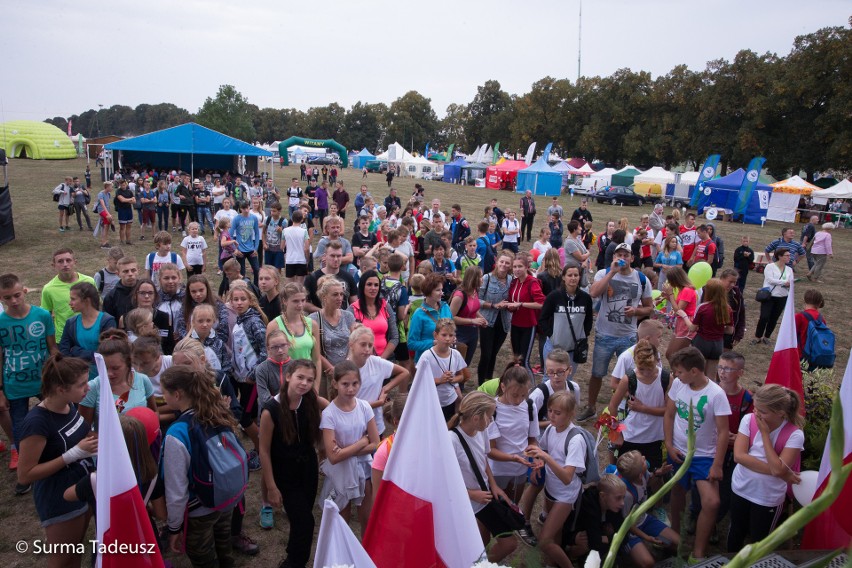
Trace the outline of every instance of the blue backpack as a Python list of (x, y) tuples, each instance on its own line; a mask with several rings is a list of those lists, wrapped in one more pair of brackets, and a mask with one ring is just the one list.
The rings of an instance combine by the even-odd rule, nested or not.
[(481, 266), (483, 274), (487, 274), (493, 271), (495, 264), (495, 255), (494, 250), (487, 238), (483, 237), (479, 237), (477, 240), (478, 244), (481, 240), (485, 246), (485, 251), (482, 257), (482, 261)]
[(187, 422), (190, 441), (190, 479), (189, 487), (203, 507), (215, 510), (225, 510), (237, 504), (246, 491), (248, 480), (248, 465), (247, 454), (229, 426), (208, 427), (197, 422), (192, 413), (185, 413), (177, 420)]
[(805, 344), (803, 352), (806, 359), (812, 366), (826, 368), (833, 368), (835, 360), (835, 334), (829, 329), (821, 315), (816, 319), (806, 311), (801, 312), (809, 322), (807, 327)]

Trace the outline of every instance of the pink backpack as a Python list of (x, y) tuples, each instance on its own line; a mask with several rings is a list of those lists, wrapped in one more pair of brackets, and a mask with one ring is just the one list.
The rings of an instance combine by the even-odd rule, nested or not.
[[(774, 448), (779, 457), (791, 435), (799, 428), (793, 423), (788, 421), (782, 428), (774, 444)], [(749, 448), (753, 445), (756, 438), (759, 433), (759, 429), (754, 415), (749, 424)], [(799, 473), (801, 470), (801, 453), (791, 467), (793, 471)], [(792, 485), (788, 483), (787, 493), (788, 497), (793, 498)]]

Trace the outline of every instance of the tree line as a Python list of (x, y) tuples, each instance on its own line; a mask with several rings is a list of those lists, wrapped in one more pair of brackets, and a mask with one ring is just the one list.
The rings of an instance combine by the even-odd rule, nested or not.
[[(101, 134), (137, 135), (193, 121), (244, 140), (268, 143), (294, 135), (335, 139), (349, 149), (377, 151), (396, 140), (407, 148), (422, 152), (427, 142), (434, 148), (445, 148), (454, 143), (459, 151), (472, 152), (478, 144), (500, 142), (502, 151), (523, 152), (532, 141), (542, 145), (552, 141), (558, 154), (596, 159), (617, 166), (629, 163), (642, 167), (658, 165), (668, 168), (685, 162), (696, 169), (707, 154), (721, 153), (723, 169), (746, 164), (754, 155), (765, 155), (769, 172), (776, 176), (803, 170), (811, 180), (817, 171), (852, 170), (852, 31), (849, 27), (829, 27), (796, 38), (787, 56), (742, 50), (730, 61), (719, 59), (708, 62), (704, 71), (692, 71), (682, 64), (653, 80), (649, 72), (621, 69), (606, 77), (583, 77), (576, 81), (545, 77), (534, 83), (529, 92), (519, 95), (508, 94), (495, 79), (483, 83), (470, 103), (451, 103), (440, 120), (429, 98), (412, 90), (389, 104), (358, 102), (348, 110), (335, 103), (302, 111), (297, 109), (258, 108), (230, 85), (224, 85), (193, 114), (170, 103), (132, 107), (117, 105), (72, 116), (75, 131), (89, 137)], [(66, 130), (66, 118), (56, 117), (46, 121)]]

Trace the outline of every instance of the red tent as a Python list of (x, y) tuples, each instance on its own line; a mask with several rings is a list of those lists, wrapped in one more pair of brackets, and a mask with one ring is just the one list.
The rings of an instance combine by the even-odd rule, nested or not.
[(567, 161), (568, 165), (575, 169), (579, 169), (583, 167), (587, 162), (584, 159), (580, 158), (572, 158), (568, 160)]
[(488, 167), (486, 173), (486, 187), (492, 189), (507, 189), (514, 190), (518, 171), (529, 166), (524, 161), (516, 160), (508, 160), (496, 165)]

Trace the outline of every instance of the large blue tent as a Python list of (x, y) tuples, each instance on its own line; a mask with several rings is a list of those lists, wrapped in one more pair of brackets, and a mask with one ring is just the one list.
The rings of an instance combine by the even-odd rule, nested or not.
[(462, 167), (468, 165), (468, 162), (461, 158), (456, 158), (455, 160), (444, 165), (443, 174), (443, 181), (449, 183), (459, 183), (462, 176)]
[(132, 164), (139, 163), (145, 166), (160, 167), (187, 170), (204, 169), (237, 170), (236, 161), (239, 156), (253, 157), (272, 156), (270, 152), (195, 123), (188, 123), (182, 125), (107, 144), (106, 149), (121, 152), (120, 159), (123, 164)]
[(562, 173), (552, 168), (542, 157), (529, 167), (518, 172), (517, 177), (516, 192), (522, 193), (529, 189), (535, 195), (558, 196), (561, 194), (562, 182)]
[[(696, 188), (696, 192), (700, 190), (702, 194), (697, 204), (698, 213), (702, 214), (705, 209), (714, 207), (735, 212), (745, 172), (742, 167), (726, 176), (706, 181), (701, 188)], [(766, 216), (771, 194), (773, 190), (771, 186), (761, 183), (757, 183), (749, 199), (746, 209), (742, 215), (734, 215), (735, 219), (751, 224), (761, 224)]]
[(354, 155), (351, 160), (352, 167), (357, 169), (361, 169), (365, 166), (368, 161), (377, 159), (377, 158), (364, 147), (360, 152)]

